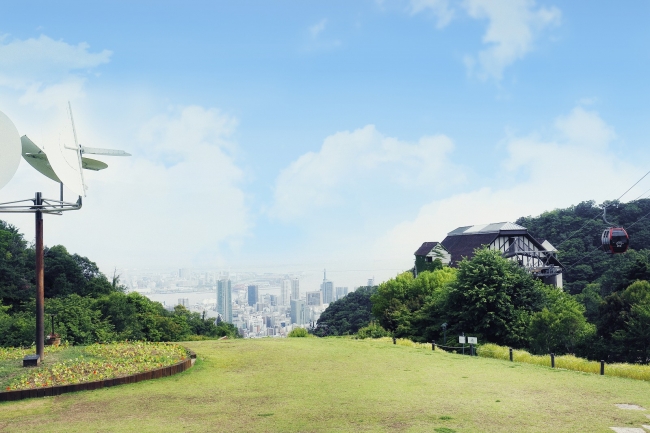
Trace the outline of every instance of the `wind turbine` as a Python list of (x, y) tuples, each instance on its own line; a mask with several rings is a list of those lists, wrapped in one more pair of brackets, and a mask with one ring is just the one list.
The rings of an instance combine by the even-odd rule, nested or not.
[(63, 201), (63, 184), (79, 196), (86, 196), (87, 189), (82, 169), (97, 171), (105, 169), (109, 166), (101, 161), (83, 156), (87, 154), (110, 156), (132, 156), (123, 150), (106, 149), (86, 147), (79, 144), (70, 102), (68, 102), (68, 106), (74, 141), (74, 146), (70, 146), (60, 139), (58, 145), (46, 146), (42, 148), (37, 145), (26, 135), (21, 136), (22, 158), (40, 173), (61, 185), (61, 201)]
[[(38, 365), (44, 358), (44, 268), (43, 235), (43, 213), (61, 215), (63, 211), (79, 210), (82, 206), (82, 196), (86, 196), (86, 186), (82, 170), (101, 170), (107, 168), (107, 164), (100, 161), (84, 157), (84, 153), (111, 156), (131, 156), (122, 150), (87, 148), (79, 144), (70, 103), (68, 105), (74, 140), (74, 146), (67, 145), (60, 139), (58, 144), (48, 145), (46, 152), (25, 135), (21, 138), (15, 126), (7, 116), (0, 112), (0, 188), (4, 187), (14, 175), (19, 165), (21, 153), (24, 159), (40, 173), (60, 184), (60, 200), (44, 199), (40, 191), (35, 194), (35, 198), (10, 202), (0, 203), (0, 213), (35, 213), (36, 324), (36, 355), (26, 355), (23, 361), (23, 366)], [(76, 203), (63, 202), (63, 188), (64, 184), (79, 196)]]

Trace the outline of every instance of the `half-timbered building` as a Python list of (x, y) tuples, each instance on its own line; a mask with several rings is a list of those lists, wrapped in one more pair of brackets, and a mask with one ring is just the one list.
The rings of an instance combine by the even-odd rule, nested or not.
[[(543, 279), (544, 283), (562, 287), (562, 277), (563, 265), (558, 261), (555, 248), (547, 241), (540, 241), (531, 236), (525, 227), (510, 222), (503, 222), (481, 225), (460, 227), (450, 232), (441, 243), (433, 242), (425, 242), (416, 253), (416, 266), (414, 270), (417, 274), (418, 253), (422, 254), (426, 250), (439, 245), (438, 251), (442, 250), (449, 255), (448, 265), (454, 267), (464, 258), (471, 259), (476, 249), (485, 246), (490, 249), (501, 252), (504, 257), (516, 262), (537, 278)], [(429, 248), (428, 244), (433, 246)]]

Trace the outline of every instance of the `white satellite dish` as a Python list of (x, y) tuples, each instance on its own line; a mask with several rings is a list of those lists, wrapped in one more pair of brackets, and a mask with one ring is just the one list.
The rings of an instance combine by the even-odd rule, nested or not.
[[(121, 150), (90, 148), (82, 146), (78, 144), (72, 112), (70, 106), (70, 112), (73, 136), (60, 137), (59, 143), (49, 146), (43, 150), (25, 135), (20, 139), (22, 147), (22, 156), (32, 167), (47, 177), (57, 182), (62, 183), (79, 196), (85, 196), (85, 183), (82, 169), (98, 171), (109, 167), (104, 162), (81, 156), (85, 154), (94, 154), (110, 156), (129, 156), (131, 155)], [(70, 144), (74, 137), (74, 145)]]
[(4, 113), (0, 112), (0, 189), (8, 183), (14, 175), (20, 162), (20, 150), (21, 146), (19, 133), (13, 123)]

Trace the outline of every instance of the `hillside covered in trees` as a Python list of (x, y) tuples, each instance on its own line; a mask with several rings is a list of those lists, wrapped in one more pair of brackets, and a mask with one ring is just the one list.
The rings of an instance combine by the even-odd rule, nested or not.
[[(563, 290), (542, 284), (514, 262), (505, 259), (497, 252), (479, 248), (471, 260), (462, 260), (457, 268), (441, 267), (420, 273), (415, 279), (409, 271), (381, 284), (370, 296), (372, 315), (367, 322), (375, 320), (394, 336), (424, 342), (435, 340), (441, 344), (454, 345), (458, 334), (477, 336), (482, 343), (493, 343), (528, 349), (535, 353), (573, 353), (587, 358), (646, 363), (650, 362), (650, 200), (645, 199), (623, 204), (614, 202), (608, 209), (608, 220), (629, 230), (631, 241), (628, 253), (610, 256), (599, 249), (601, 232), (606, 226), (600, 217), (602, 210), (590, 202), (545, 213), (537, 217), (519, 218), (516, 223), (524, 226), (538, 239), (548, 239), (559, 251), (558, 256), (565, 266)], [(336, 306), (337, 314), (323, 313), (329, 328), (343, 329), (338, 325), (349, 318), (342, 312), (350, 310)], [(447, 324), (447, 341), (443, 341), (443, 323)]]
[[(204, 319), (197, 313), (193, 313), (180, 306), (173, 311), (166, 310), (161, 304), (136, 293), (125, 294), (117, 276), (110, 280), (100, 272), (96, 264), (87, 258), (68, 252), (65, 247), (58, 245), (44, 250), (45, 272), (45, 315), (55, 314), (56, 332), (61, 335), (62, 340), (74, 344), (84, 344), (122, 340), (176, 341), (194, 338), (227, 336), (236, 337), (237, 333), (233, 325), (222, 323), (217, 326), (212, 319)], [(34, 270), (35, 254), (33, 245), (29, 245), (15, 227), (0, 220), (0, 346), (30, 346), (35, 340), (35, 274)]]
[(609, 255), (599, 250), (601, 233), (607, 226), (601, 217), (603, 213), (602, 206), (596, 206), (593, 201), (587, 201), (568, 208), (546, 212), (539, 216), (519, 218), (516, 223), (526, 227), (531, 234), (538, 239), (548, 239), (558, 250), (558, 257), (565, 267), (563, 277), (565, 290), (573, 294), (579, 294), (590, 284), (596, 283), (600, 286), (599, 290), (604, 295), (623, 289), (637, 279), (646, 280), (650, 279), (650, 271), (646, 265), (650, 251), (650, 199), (643, 199), (626, 203), (608, 202), (607, 219), (613, 224), (625, 228), (630, 237), (630, 246), (627, 254)]

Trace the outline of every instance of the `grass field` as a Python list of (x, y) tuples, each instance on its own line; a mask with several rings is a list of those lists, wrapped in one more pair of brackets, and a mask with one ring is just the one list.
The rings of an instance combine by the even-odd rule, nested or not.
[(206, 341), (186, 343), (198, 356), (195, 366), (188, 371), (172, 377), (130, 385), (45, 398), (0, 404), (0, 431), (169, 432), (345, 432), (349, 431), (388, 432), (611, 432), (608, 427), (639, 427), (650, 422), (646, 416), (650, 411), (628, 411), (615, 408), (615, 403), (628, 403), (650, 408), (650, 382), (561, 370), (494, 359), (457, 355), (377, 341), (343, 339), (292, 338), (280, 339)]

